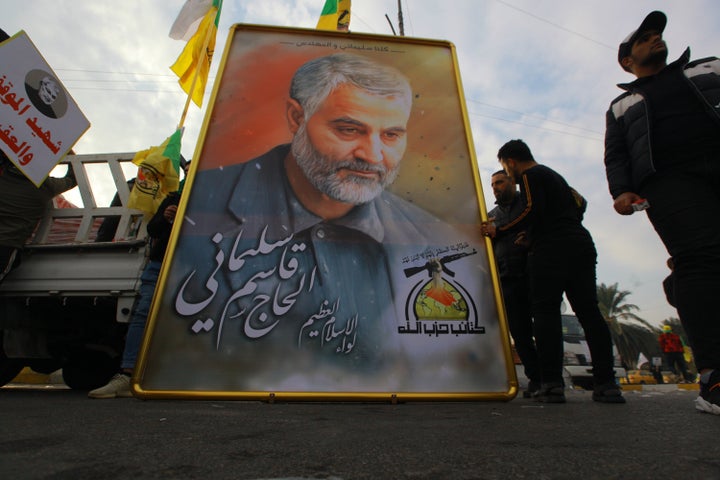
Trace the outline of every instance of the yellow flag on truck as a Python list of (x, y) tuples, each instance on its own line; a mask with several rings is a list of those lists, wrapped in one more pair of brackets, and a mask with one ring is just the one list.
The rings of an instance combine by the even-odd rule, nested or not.
[(142, 210), (148, 216), (153, 215), (167, 194), (178, 190), (179, 186), (180, 153), (181, 147), (182, 129), (178, 129), (160, 145), (136, 153), (132, 163), (138, 166), (138, 171), (134, 186), (131, 190), (128, 205), (131, 208)]
[(316, 29), (325, 30), (349, 31), (350, 20), (351, 0), (326, 0), (319, 20)]

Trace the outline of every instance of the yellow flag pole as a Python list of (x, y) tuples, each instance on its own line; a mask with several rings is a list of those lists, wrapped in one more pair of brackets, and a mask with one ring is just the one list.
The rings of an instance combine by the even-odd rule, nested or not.
[[(189, 92), (185, 104), (178, 127), (178, 129), (183, 127), (189, 108), (190, 103), (193, 95), (195, 86), (200, 72), (200, 68), (196, 68), (191, 84), (188, 90)], [(212, 28), (208, 28), (201, 52), (205, 54), (207, 50), (213, 30)], [(219, 11), (217, 9), (216, 16)], [(208, 71), (210, 67), (208, 64)], [(208, 75), (209, 77), (209, 70)]]

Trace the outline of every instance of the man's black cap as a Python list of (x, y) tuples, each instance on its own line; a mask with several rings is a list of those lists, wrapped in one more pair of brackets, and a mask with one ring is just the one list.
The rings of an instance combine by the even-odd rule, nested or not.
[(618, 61), (625, 71), (625, 69), (622, 65), (622, 59), (630, 55), (632, 50), (632, 46), (640, 35), (646, 31), (653, 30), (661, 33), (664, 31), (667, 21), (667, 17), (663, 12), (657, 11), (653, 11), (647, 15), (639, 27), (628, 35), (621, 43), (618, 50)]

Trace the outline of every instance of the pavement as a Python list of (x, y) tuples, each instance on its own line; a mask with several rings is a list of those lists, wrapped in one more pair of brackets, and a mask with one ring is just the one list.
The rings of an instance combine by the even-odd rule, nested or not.
[[(65, 385), (62, 376), (62, 371), (58, 370), (49, 374), (43, 374), (33, 371), (29, 367), (25, 367), (11, 383), (23, 385)], [(676, 390), (695, 391), (699, 391), (699, 385), (695, 383), (687, 384), (661, 384), (657, 385), (639, 384), (624, 384), (621, 386), (623, 391), (644, 391), (667, 392)]]
[(3, 435), (0, 439), (0, 478), (16, 480), (150, 479), (315, 480), (379, 480), (574, 479), (711, 479), (720, 479), (720, 457), (717, 444), (720, 417), (697, 412), (692, 404), (698, 393), (675, 385), (643, 386), (626, 391), (627, 405), (614, 405), (594, 403), (588, 390), (568, 390), (566, 405), (548, 405), (521, 398), (506, 402), (412, 402), (404, 403), (278, 402), (191, 400), (88, 399), (85, 392), (70, 389), (60, 384), (14, 384), (0, 388), (0, 409)]

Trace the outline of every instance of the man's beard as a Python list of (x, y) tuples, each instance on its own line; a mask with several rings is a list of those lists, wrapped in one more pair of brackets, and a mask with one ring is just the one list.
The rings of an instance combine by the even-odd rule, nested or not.
[(501, 192), (497, 195), (495, 195), (497, 204), (504, 205), (508, 204), (513, 200), (515, 193), (515, 191), (510, 191), (506, 190)]
[(644, 67), (661, 65), (665, 65), (668, 55), (668, 51), (666, 48), (652, 52), (639, 64)]
[[(318, 152), (308, 137), (304, 122), (299, 128), (292, 142), (292, 153), (297, 163), (309, 181), (316, 189), (337, 201), (356, 205), (370, 202), (382, 193), (385, 188), (393, 183), (399, 172), (399, 165), (390, 171), (381, 164), (371, 164), (355, 157), (351, 157), (339, 160), (331, 158)], [(347, 174), (342, 179), (338, 172), (343, 169), (376, 173), (378, 177), (372, 178)]]

